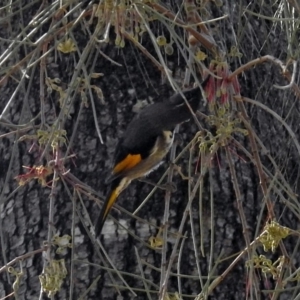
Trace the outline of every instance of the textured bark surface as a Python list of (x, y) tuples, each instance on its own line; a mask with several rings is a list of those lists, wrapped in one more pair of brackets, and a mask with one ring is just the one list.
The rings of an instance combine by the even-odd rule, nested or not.
[[(137, 219), (115, 209), (110, 214), (130, 230), (131, 236), (109, 217), (105, 225), (101, 239), (103, 247), (112, 263), (122, 274), (131, 288), (136, 289), (137, 297), (126, 289), (118, 276), (98, 266), (111, 267), (100, 253), (99, 247), (94, 245), (78, 215), (82, 215), (86, 225), (89, 216), (94, 224), (100, 208), (93, 200), (83, 195), (84, 211), (79, 199), (73, 200), (63, 183), (59, 180), (54, 197), (54, 228), (59, 235), (71, 234), (73, 210), (77, 208), (75, 215), (73, 290), (73, 299), (146, 299), (146, 294), (137, 289), (145, 289), (143, 281), (132, 274), (141, 275), (136, 252), (144, 263), (143, 270), (150, 290), (157, 291), (160, 279), (160, 271), (149, 266), (161, 267), (161, 255), (159, 250), (153, 250), (146, 245), (149, 237), (157, 235), (157, 230), (147, 222), (161, 226), (165, 203), (165, 191), (158, 189), (137, 214)], [(94, 55), (86, 65), (87, 72), (101, 72), (105, 76), (93, 81), (103, 92), (106, 103), (96, 102), (97, 121), (105, 144), (101, 144), (97, 135), (90, 105), (79, 113), (81, 101), (79, 95), (71, 111), (70, 118), (65, 125), (68, 139), (72, 136), (78, 117), (78, 125), (71, 152), (77, 156), (66, 163), (66, 169), (102, 195), (106, 195), (105, 176), (111, 166), (114, 149), (126, 126), (134, 116), (133, 107), (142, 100), (149, 103), (172, 94), (171, 88), (161, 84), (161, 73), (128, 41), (123, 49), (116, 48), (113, 41), (98, 48), (123, 67), (116, 66), (94, 50)], [(42, 247), (43, 241), (47, 240), (50, 188), (41, 187), (35, 180), (20, 188), (14, 177), (25, 172), (23, 166), (38, 165), (41, 152), (38, 145), (29, 140), (17, 142), (22, 131), (0, 137), (0, 184), (2, 196), (0, 204), (2, 227), (0, 266), (19, 256)], [(202, 291), (195, 262), (198, 258), (202, 273), (205, 277), (209, 268), (211, 250), (210, 233), (215, 230), (213, 245), (214, 261), (237, 253), (245, 248), (245, 243), (235, 195), (225, 153), (222, 149), (211, 162), (210, 174), (205, 174), (203, 205), (203, 238), (205, 257), (201, 255), (199, 238), (196, 246), (198, 250), (196, 259), (189, 220), (186, 225), (186, 235), (180, 256), (176, 258), (172, 272), (176, 273), (180, 265), (180, 273), (190, 275), (181, 280), (182, 293), (194, 297)], [(242, 64), (263, 55), (269, 54), (283, 60), (287, 57), (285, 32), (270, 22), (249, 15), (241, 19), (242, 25), (237, 24), (242, 4), (236, 5), (224, 3), (220, 10), (211, 5), (214, 18), (228, 12), (229, 18), (217, 24), (214, 29), (216, 40), (228, 51), (235, 43), (236, 37), (231, 29), (244, 31), (238, 35), (239, 51), (243, 53), (241, 60)], [(240, 78), (241, 94), (264, 104), (281, 116), (290, 125), (299, 141), (299, 101), (290, 90), (277, 90), (272, 84), (285, 84), (280, 69), (270, 63), (265, 63), (245, 72)], [(274, 157), (280, 169), (296, 194), (299, 194), (299, 155), (290, 136), (280, 123), (262, 109), (247, 104), (251, 124), (269, 152), (265, 153), (259, 148), (262, 161), (275, 174), (267, 155)], [(232, 146), (232, 155), (240, 189), (251, 241), (257, 236), (257, 221), (262, 209), (262, 196), (259, 177), (249, 158)], [(39, 69), (37, 64), (37, 71), (21, 87), (4, 117), (15, 124), (25, 124), (40, 111)], [(247, 299), (247, 282), (246, 254), (208, 299)], [(37, 299), (40, 292), (39, 276), (42, 271), (43, 262), (41, 253), (23, 260), (23, 275), (19, 291), (19, 299)], [(188, 182), (175, 172), (174, 181), (178, 191), (172, 193), (170, 214), (168, 223), (170, 232), (176, 233), (188, 200)], [(74, 56), (59, 53), (56, 59), (53, 53), (47, 59), (47, 76), (60, 78), (63, 85), (67, 86), (74, 71)], [(118, 205), (132, 213), (152, 190), (151, 184), (135, 181), (119, 198)], [(273, 196), (274, 209), (281, 224), (297, 230), (299, 226), (299, 219)], [(53, 91), (45, 97), (45, 113), (49, 126), (60, 111), (56, 95)], [(178, 154), (197, 133), (197, 126), (191, 121), (180, 127), (180, 140), (177, 150)], [(1, 89), (0, 109), (3, 110), (19, 83), (11, 78)], [(168, 64), (175, 73), (179, 83), (184, 73), (184, 62), (175, 55), (167, 57)], [(0, 276), (0, 299), (12, 291), (13, 277), (3, 272)], [(73, 31), (78, 47), (82, 50), (89, 40), (84, 29), (77, 25)], [(54, 299), (69, 299), (71, 278), (69, 274)], [(11, 33), (20, 32), (17, 15), (9, 30), (7, 23), (0, 31), (4, 39), (10, 39)], [(199, 214), (199, 201), (194, 200), (192, 207), (195, 235), (200, 237)], [(148, 179), (157, 183), (168, 166), (168, 159), (159, 169), (149, 175)], [(189, 155), (189, 151), (177, 162), (184, 174), (188, 174)], [(38, 7), (33, 6), (23, 14), (25, 25), (36, 14)], [(168, 292), (178, 292), (177, 277), (172, 275), (169, 282)], [(221, 274), (233, 260), (229, 259), (217, 265), (215, 274)], [(288, 252), (292, 253), (297, 241), (294, 237), (284, 242)], [(249, 139), (242, 135), (235, 136), (250, 152)], [(70, 275), (71, 248), (64, 257)], [(149, 49), (153, 49), (146, 33), (142, 44)], [(171, 253), (174, 239), (169, 235), (167, 256)], [(197, 152), (194, 148), (192, 163), (192, 173), (197, 163)], [(292, 299), (293, 291), (282, 293), (281, 299)], [(12, 131), (0, 124), (0, 136)], [(1, 54), (7, 49), (8, 45), (4, 40), (0, 42)], [(19, 49), (16, 60), (20, 60), (28, 54)], [(214, 197), (213, 216), (210, 201), (210, 186)], [(239, 66), (238, 59), (233, 59), (232, 70)], [(80, 298), (96, 279), (98, 280), (86, 295)], [(21, 69), (14, 75), (19, 79), (22, 75)], [(113, 285), (120, 285), (120, 296)], [(153, 31), (160, 32), (160, 27), (155, 25)], [(267, 299), (264, 293), (255, 296)], [(262, 289), (267, 289), (261, 277)], [(260, 247), (257, 254), (265, 254)], [(268, 217), (264, 209), (263, 219)], [(31, 88), (26, 87), (32, 79)], [(25, 134), (34, 134), (33, 129)], [(259, 12), (270, 16), (270, 12)], [(152, 299), (158, 299), (155, 292)], [(294, 265), (300, 264), (295, 258)], [(32, 50), (28, 45), (28, 52)]]

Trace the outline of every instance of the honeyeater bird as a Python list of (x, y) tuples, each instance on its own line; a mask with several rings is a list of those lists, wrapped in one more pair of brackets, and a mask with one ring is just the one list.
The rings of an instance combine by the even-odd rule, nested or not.
[[(173, 142), (173, 131), (176, 125), (186, 121), (192, 117), (191, 112), (180, 93), (176, 93), (167, 100), (147, 106), (138, 113), (128, 126), (123, 136), (116, 147), (114, 163), (110, 177), (106, 182), (110, 184), (110, 189), (101, 211), (95, 227), (96, 236), (100, 235), (103, 226), (108, 214), (120, 193), (130, 184), (132, 180), (140, 178), (148, 174), (162, 162), (162, 160), (168, 152)], [(201, 97), (201, 89), (198, 87), (187, 90), (183, 90), (183, 94), (193, 111), (197, 110)], [(202, 85), (207, 81), (205, 80)]]

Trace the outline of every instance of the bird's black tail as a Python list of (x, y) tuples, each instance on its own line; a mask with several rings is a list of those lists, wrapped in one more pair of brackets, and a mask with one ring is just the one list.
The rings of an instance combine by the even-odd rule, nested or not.
[(96, 222), (95, 229), (95, 233), (96, 237), (100, 235), (107, 217), (113, 205), (116, 201), (118, 196), (119, 196), (118, 189), (120, 183), (120, 179), (116, 178), (111, 184), (109, 191), (103, 205), (98, 218)]

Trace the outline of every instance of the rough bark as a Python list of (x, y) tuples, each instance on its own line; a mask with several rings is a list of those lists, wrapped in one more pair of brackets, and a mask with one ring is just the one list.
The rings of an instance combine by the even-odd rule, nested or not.
[[(128, 41), (123, 49), (117, 49), (113, 41), (100, 48), (104, 53), (123, 67), (115, 66), (93, 48), (94, 55), (86, 65), (88, 72), (101, 72), (105, 76), (93, 81), (103, 92), (106, 103), (96, 102), (97, 121), (105, 144), (101, 144), (97, 135), (90, 105), (78, 115), (81, 100), (78, 96), (65, 126), (68, 139), (72, 134), (78, 117), (79, 121), (71, 153), (77, 155), (66, 163), (66, 169), (102, 195), (106, 194), (105, 176), (111, 165), (114, 149), (128, 122), (134, 117), (133, 106), (142, 99), (149, 103), (172, 94), (171, 88), (162, 84), (162, 74)], [(20, 187), (14, 177), (25, 172), (22, 166), (38, 165), (41, 149), (30, 140), (16, 142), (23, 132), (17, 132), (1, 137), (0, 144), (1, 166), (0, 171), (2, 236), (1, 245), (0, 267), (17, 257), (42, 247), (43, 241), (47, 239), (50, 188), (46, 188), (34, 181)], [(82, 215), (87, 225), (88, 214), (94, 223), (100, 208), (93, 200), (83, 195), (84, 211), (78, 197), (73, 202), (62, 181), (58, 181), (54, 197), (54, 229), (60, 236), (71, 233), (73, 209), (77, 208), (75, 219), (73, 287), (73, 299), (79, 299), (98, 276), (99, 280), (92, 286), (85, 299), (146, 299), (146, 293), (137, 291), (137, 298), (129, 290), (120, 288), (121, 296), (113, 285), (124, 285), (113, 272), (115, 283), (111, 281), (108, 271), (98, 267), (104, 265), (103, 253), (99, 257), (99, 247), (93, 244), (78, 215)], [(200, 243), (198, 256), (203, 276), (207, 274), (209, 265), (211, 221), (214, 225), (214, 262), (220, 256), (227, 257), (245, 249), (245, 241), (237, 206), (235, 194), (224, 149), (221, 149), (211, 162), (211, 173), (205, 176), (203, 205), (204, 243), (205, 257), (201, 256)], [(136, 251), (142, 261), (159, 268), (161, 264), (160, 250), (153, 250), (146, 245), (150, 236), (155, 236), (157, 230), (147, 222), (160, 226), (163, 218), (165, 190), (157, 190), (139, 212), (137, 220), (116, 209), (110, 214), (127, 227), (134, 236), (117, 226), (111, 217), (107, 221), (100, 240), (111, 261), (119, 271), (140, 275)], [(224, 6), (218, 9), (211, 3), (212, 16), (217, 17), (227, 12), (230, 18), (217, 24), (214, 29), (216, 41), (229, 51), (236, 39), (233, 32), (243, 31), (238, 37), (239, 51), (244, 54), (240, 60), (242, 64), (261, 56), (269, 54), (283, 60), (287, 57), (285, 32), (271, 22), (249, 15), (245, 18), (238, 17), (245, 1), (235, 5), (224, 2)], [(279, 67), (268, 62), (245, 72), (240, 78), (242, 95), (263, 103), (284, 118), (299, 139), (299, 101), (291, 91), (274, 89), (273, 84), (285, 84)], [(281, 124), (263, 110), (246, 104), (253, 128), (270, 153), (265, 153), (259, 148), (262, 162), (272, 170), (267, 155), (274, 157), (279, 167), (296, 194), (299, 194), (299, 155), (291, 138)], [(238, 181), (251, 240), (257, 236), (258, 217), (262, 208), (262, 195), (259, 178), (255, 168), (248, 158), (234, 147), (230, 146)], [(22, 86), (4, 117), (15, 124), (25, 124), (40, 111), (39, 67), (37, 67), (28, 93), (30, 77)], [(214, 291), (208, 299), (246, 299), (248, 281), (245, 256)], [(23, 275), (19, 291), (19, 299), (37, 299), (40, 292), (39, 276), (42, 271), (43, 261), (41, 253), (23, 260)], [(173, 180), (178, 190), (172, 194), (169, 222), (169, 231), (176, 233), (187, 201), (188, 182), (175, 173)], [(56, 60), (53, 53), (47, 59), (47, 76), (60, 78), (63, 85), (67, 86), (74, 71), (74, 56), (59, 53)], [(118, 205), (131, 212), (135, 210), (153, 188), (150, 184), (136, 181), (119, 197)], [(186, 237), (180, 259), (180, 273), (197, 276), (197, 270), (189, 220), (186, 226)], [(300, 220), (277, 199), (273, 196), (274, 210), (281, 225), (297, 230)], [(56, 93), (52, 92), (45, 97), (45, 110), (49, 126), (60, 112)], [(180, 140), (177, 153), (196, 135), (197, 126), (191, 121), (180, 127)], [(70, 295), (70, 272), (71, 248), (65, 256), (68, 275), (54, 299), (67, 299)], [(196, 297), (201, 291), (199, 279), (185, 277), (182, 281), (183, 294)], [(19, 83), (10, 77), (6, 85), (1, 87), (1, 112)], [(14, 277), (4, 272), (0, 274), (0, 298), (12, 292)], [(184, 70), (184, 62), (175, 54), (167, 59), (179, 82)], [(18, 13), (15, 19), (1, 29), (1, 35), (6, 39), (20, 31)], [(89, 40), (85, 30), (78, 25), (73, 31), (78, 47), (82, 50)], [(153, 284), (159, 285), (160, 272), (143, 265), (144, 275)], [(199, 237), (199, 201), (194, 201), (192, 208), (195, 232)], [(164, 165), (149, 175), (149, 180), (157, 182), (168, 166), (168, 158)], [(142, 280), (123, 275), (130, 287), (144, 289)], [(27, 24), (39, 7), (33, 6), (23, 13), (23, 24)], [(185, 154), (178, 164), (184, 174), (188, 173), (189, 155)], [(290, 254), (296, 248), (297, 238), (288, 238), (284, 244)], [(215, 274), (221, 274), (233, 260), (229, 259), (217, 266)], [(176, 276), (171, 276), (168, 292), (178, 292)], [(241, 135), (235, 136), (249, 151), (250, 147), (248, 138)], [(214, 203), (213, 221), (211, 218), (210, 185), (213, 191)], [(149, 39), (146, 33), (142, 44), (154, 53)], [(293, 291), (280, 294), (282, 299), (292, 299)], [(0, 124), (0, 134), (4, 135), (12, 130)], [(20, 61), (26, 54), (23, 47), (16, 52)], [(168, 241), (168, 258), (172, 250), (173, 241), (172, 236)], [(9, 44), (3, 40), (0, 44), (2, 54)], [(193, 171), (197, 163), (197, 154), (195, 149), (192, 166)], [(239, 64), (238, 59), (233, 59), (231, 69), (235, 69)], [(21, 68), (13, 75), (19, 79), (22, 75)], [(160, 32), (160, 27), (156, 24), (152, 30)], [(294, 255), (294, 266), (300, 264)], [(262, 289), (267, 289), (261, 277)], [(265, 293), (260, 293), (260, 298), (266, 299)], [(25, 134), (34, 134), (33, 129)], [(258, 253), (265, 254), (260, 247)], [(268, 217), (264, 210), (263, 219)], [(171, 271), (176, 273), (177, 265)], [(157, 292), (157, 287), (149, 287)], [(157, 299), (157, 294), (153, 294), (153, 299)], [(32, 50), (29, 44), (27, 52)], [(243, 24), (236, 24), (239, 19)], [(40, 29), (40, 36), (45, 28)]]

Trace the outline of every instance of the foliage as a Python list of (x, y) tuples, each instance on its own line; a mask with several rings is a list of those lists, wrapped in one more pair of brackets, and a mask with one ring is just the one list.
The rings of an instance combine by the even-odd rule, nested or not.
[[(0, 122), (2, 145), (5, 176), (0, 178), (0, 238), (2, 253), (0, 273), (4, 274), (2, 297), (9, 295), (16, 298), (24, 292), (20, 287), (26, 284), (27, 260), (38, 257), (34, 265), (36, 277), (40, 282), (40, 298), (44, 294), (53, 299), (57, 293), (61, 299), (99, 299), (99, 290), (106, 284), (103, 295), (117, 293), (151, 299), (206, 299), (226, 290), (226, 278), (234, 278), (238, 284), (231, 290), (246, 298), (259, 299), (262, 292), (274, 300), (280, 296), (297, 299), (299, 274), (298, 265), (300, 210), (297, 177), (288, 170), (299, 169), (299, 78), (297, 67), (299, 56), (298, 40), (300, 8), (296, 1), (280, 0), (270, 5), (263, 1), (231, 3), (227, 1), (183, 1), (180, 5), (172, 1), (162, 4), (156, 1), (102, 0), (87, 5), (77, 0), (44, 2), (14, 0), (0, 6), (2, 28), (0, 66), (0, 86), (2, 91)], [(91, 177), (81, 177), (81, 173), (87, 173), (90, 165), (107, 168), (107, 153), (103, 157), (104, 140), (108, 145), (111, 137), (105, 131), (110, 125), (117, 132), (123, 129), (107, 116), (114, 97), (103, 97), (120, 90), (113, 80), (137, 87), (140, 93), (161, 76), (176, 92), (209, 78), (204, 89), (201, 110), (192, 115), (196, 130), (194, 136), (190, 124), (184, 133), (190, 137), (180, 154), (176, 142), (171, 150), (170, 166), (140, 206), (131, 214), (119, 205), (115, 208), (131, 217), (140, 229), (147, 224), (147, 238), (120, 221), (116, 237), (128, 234), (130, 243), (115, 255), (111, 254), (122, 240), (110, 237), (112, 247), (106, 250), (105, 244), (93, 236), (93, 212), (86, 200), (102, 203), (103, 196), (94, 172)], [(16, 207), (38, 202), (28, 196), (32, 191), (36, 192), (40, 208), (47, 211), (39, 225), (47, 227), (47, 242), (38, 250), (31, 247), (42, 244), (44, 235), (38, 235), (25, 251), (13, 257), (12, 243), (16, 226), (3, 226), (10, 218), (11, 200)], [(180, 190), (180, 214), (172, 222), (172, 202), (170, 189), (166, 188), (160, 227), (146, 218), (148, 201), (162, 184), (167, 176), (167, 187), (178, 181), (188, 183), (187, 192)], [(130, 264), (126, 247), (134, 249), (135, 269), (130, 265), (126, 272), (115, 260), (121, 256)], [(75, 271), (87, 267), (100, 268), (105, 280), (95, 271), (88, 272), (91, 282), (84, 282), (83, 273)], [(72, 222), (60, 218), (54, 207), (66, 207)], [(288, 80), (287, 86), (272, 85), (274, 78)], [(26, 232), (30, 234), (29, 224), (34, 217), (29, 210), (26, 220)], [(97, 136), (97, 149), (88, 145), (95, 131)], [(125, 69), (125, 77), (116, 80), (115, 71)], [(226, 226), (230, 217), (236, 226), (232, 231)], [(93, 132), (84, 129), (89, 122), (93, 122)], [(79, 249), (86, 244), (90, 245), (86, 252)], [(20, 272), (12, 266), (20, 261)], [(235, 278), (238, 270), (246, 277)], [(82, 278), (82, 288), (74, 283)], [(158, 274), (155, 282), (151, 276), (154, 271)], [(176, 170), (181, 176), (180, 181), (175, 178)], [(267, 280), (260, 284), (260, 276)], [(135, 75), (136, 84), (130, 80)], [(150, 253), (157, 259), (149, 259)], [(19, 228), (22, 235), (25, 228)]]

